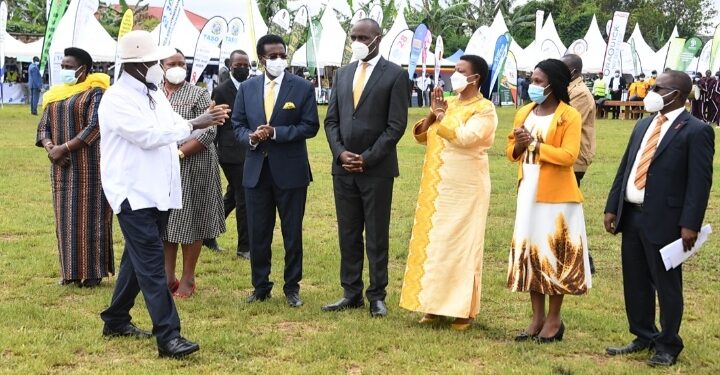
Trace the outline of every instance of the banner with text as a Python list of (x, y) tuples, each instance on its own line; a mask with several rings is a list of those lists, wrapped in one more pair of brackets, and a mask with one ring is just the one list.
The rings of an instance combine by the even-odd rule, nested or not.
[(219, 60), (222, 64), (225, 59), (230, 57), (231, 53), (235, 50), (242, 49), (242, 40), (241, 36), (245, 31), (245, 25), (241, 18), (234, 17), (228, 23), (228, 29), (222, 41)]
[(489, 74), (490, 79), (485, 81), (482, 92), (486, 98), (490, 98), (490, 94), (494, 87), (503, 68), (511, 43), (511, 37), (509, 33), (505, 33), (496, 39), (495, 49), (493, 55), (493, 59)]
[(500, 104), (503, 106), (509, 106), (516, 105), (517, 101), (517, 64), (515, 56), (512, 52), (508, 52), (500, 82), (499, 90)]
[(99, 0), (79, 0), (79, 2), (73, 28), (72, 45), (74, 46), (78, 45), (82, 37), (88, 38), (89, 37), (93, 37), (85, 33), (84, 26), (89, 24), (91, 17), (93, 17), (98, 10), (99, 4)]
[(301, 6), (296, 12), (293, 18), (293, 25), (291, 28), (290, 34), (287, 41), (287, 61), (292, 63), (292, 58), (297, 49), (300, 47), (301, 38), (305, 36), (306, 34), (308, 22), (308, 11), (305, 6)]
[(682, 71), (687, 71), (691, 63), (700, 51), (702, 47), (702, 40), (697, 37), (691, 37), (686, 41), (680, 54), (677, 70)]
[(268, 30), (268, 34), (277, 35), (283, 37), (289, 33), (291, 25), (290, 15), (287, 9), (280, 9), (271, 20), (270, 25)]
[(169, 46), (171, 42), (174, 29), (178, 21), (180, 15), (184, 8), (183, 0), (166, 0), (164, 5), (160, 23), (159, 38), (159, 45), (164, 46)]
[(608, 41), (604, 59), (602, 71), (606, 81), (609, 81), (615, 70), (621, 70), (622, 67), (621, 54), (622, 45), (629, 17), (629, 13), (616, 11), (610, 25), (608, 36)]
[(219, 55), (219, 47), (224, 38), (227, 33), (228, 25), (225, 19), (219, 16), (215, 16), (208, 20), (199, 35), (194, 56), (190, 79), (191, 84), (197, 83), (212, 57)]
[(444, 53), (444, 42), (442, 37), (438, 36), (436, 40), (435, 51), (434, 81), (436, 85), (439, 81), (440, 72), (441, 68), (441, 61), (443, 57)]
[(413, 36), (411, 49), (410, 58), (408, 69), (409, 78), (412, 79), (417, 65), (417, 63), (424, 45), (425, 36), (428, 31), (427, 25), (421, 23), (416, 29)]
[(664, 62), (663, 69), (669, 68), (675, 70), (678, 68), (680, 57), (681, 54), (685, 45), (686, 39), (677, 37), (672, 39), (671, 39)]

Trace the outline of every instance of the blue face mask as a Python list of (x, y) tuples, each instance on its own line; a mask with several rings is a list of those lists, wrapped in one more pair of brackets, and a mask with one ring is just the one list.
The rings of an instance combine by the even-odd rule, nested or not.
[(546, 87), (539, 86), (534, 84), (531, 84), (528, 89), (528, 94), (529, 96), (532, 101), (538, 104), (542, 104), (546, 99), (549, 95), (544, 94)]
[(60, 72), (60, 81), (65, 84), (72, 85), (76, 84), (78, 79), (76, 76), (77, 70), (67, 69), (62, 69)]

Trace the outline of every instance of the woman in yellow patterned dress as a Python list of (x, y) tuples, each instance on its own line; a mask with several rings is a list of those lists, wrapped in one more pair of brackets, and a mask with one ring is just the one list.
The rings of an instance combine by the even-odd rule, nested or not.
[(432, 99), (432, 111), (414, 126), (414, 136), (418, 142), (427, 145), (418, 199), (400, 302), (402, 308), (424, 313), (421, 324), (434, 323), (441, 315), (455, 318), (451, 328), (458, 330), (468, 329), (479, 310), (485, 228), (490, 196), (490, 182), (487, 150), (492, 146), (498, 120), (493, 104), (479, 93), (479, 87), (487, 79), (488, 65), (483, 59), (474, 55), (463, 55), (457, 65), (451, 79), (453, 89), (458, 95), (445, 101), (441, 89), (436, 87)]
[[(573, 165), (579, 153), (582, 121), (579, 113), (569, 105), (568, 87), (571, 75), (569, 70), (560, 60), (549, 59), (539, 62), (532, 75), (529, 93), (532, 103), (521, 108), (515, 116), (514, 129), (509, 133), (506, 151), (508, 159), (519, 164), (517, 203), (516, 217), (508, 268), (508, 287), (513, 291), (530, 293), (533, 317), (527, 329), (516, 337), (517, 342), (532, 339), (544, 343), (563, 340), (564, 326), (560, 314), (564, 295), (584, 294), (591, 286), (587, 240), (582, 203), (583, 199), (574, 176)], [(546, 299), (550, 302), (546, 316)]]

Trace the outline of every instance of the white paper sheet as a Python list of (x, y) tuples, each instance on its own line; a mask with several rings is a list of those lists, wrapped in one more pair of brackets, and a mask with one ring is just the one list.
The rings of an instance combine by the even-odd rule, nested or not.
[(682, 239), (679, 239), (671, 243), (660, 250), (661, 256), (665, 266), (666, 271), (677, 267), (687, 260), (688, 258), (696, 253), (707, 239), (710, 233), (712, 233), (712, 229), (710, 225), (706, 223), (701, 229), (699, 233), (696, 242), (691, 250), (687, 252), (684, 251), (683, 246)]

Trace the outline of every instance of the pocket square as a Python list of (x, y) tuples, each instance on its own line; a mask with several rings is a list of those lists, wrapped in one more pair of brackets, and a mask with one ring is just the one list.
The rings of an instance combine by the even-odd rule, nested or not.
[(283, 106), (283, 110), (291, 110), (296, 108), (293, 102), (286, 102)]

